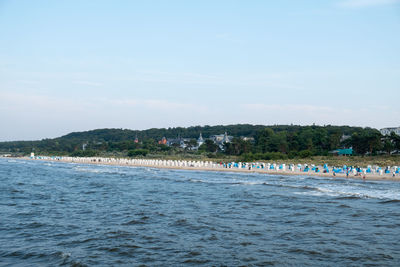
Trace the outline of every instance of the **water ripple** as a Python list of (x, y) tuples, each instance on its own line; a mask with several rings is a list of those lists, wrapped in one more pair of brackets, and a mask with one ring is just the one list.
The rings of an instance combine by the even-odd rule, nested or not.
[(369, 265), (374, 266), (400, 266), (400, 214), (398, 206), (400, 199), (400, 183), (375, 181), (369, 182), (301, 176), (280, 176), (252, 173), (227, 173), (128, 167), (117, 166), (38, 162), (0, 159), (0, 265), (21, 266), (194, 266), (337, 266)]

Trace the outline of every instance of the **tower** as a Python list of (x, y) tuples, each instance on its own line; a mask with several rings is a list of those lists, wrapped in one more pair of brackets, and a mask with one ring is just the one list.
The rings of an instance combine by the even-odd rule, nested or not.
[(204, 142), (204, 140), (202, 136), (202, 134), (201, 132), (197, 141), (199, 148)]

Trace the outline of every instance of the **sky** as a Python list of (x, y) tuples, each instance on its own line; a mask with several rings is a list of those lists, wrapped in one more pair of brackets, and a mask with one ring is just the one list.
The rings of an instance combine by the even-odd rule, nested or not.
[(58, 137), (72, 132), (103, 128), (143, 129), (168, 127), (246, 123), (254, 124), (345, 125), (380, 128), (400, 125), (400, 0), (348, 0), (214, 1), (126, 1), (116, 0), (16, 1), (0, 0), (0, 141), (29, 140)]

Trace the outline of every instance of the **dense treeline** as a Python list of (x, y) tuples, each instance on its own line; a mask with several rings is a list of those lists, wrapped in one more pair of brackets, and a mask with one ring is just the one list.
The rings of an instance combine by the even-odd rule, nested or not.
[[(207, 156), (224, 155), (241, 156), (244, 160), (289, 158), (300, 157), (304, 158), (314, 155), (326, 155), (334, 149), (345, 147), (353, 147), (355, 153), (361, 155), (383, 153), (390, 153), (396, 150), (400, 150), (400, 137), (394, 134), (383, 137), (377, 129), (343, 126), (306, 126), (284, 125), (269, 126), (240, 124), (239, 125), (215, 126), (198, 126), (185, 128), (151, 129), (140, 131), (124, 129), (100, 129), (83, 132), (74, 132), (58, 138), (35, 141), (0, 142), (0, 151), (13, 153), (17, 152), (26, 153), (30, 152), (81, 156), (93, 156), (102, 153), (120, 153), (130, 156), (145, 156), (149, 154), (163, 154), (167, 155), (185, 153), (207, 154)], [(211, 140), (207, 140), (196, 152), (192, 150), (200, 133), (206, 138), (216, 134), (221, 134), (225, 132), (234, 137), (231, 143), (227, 143), (221, 148), (215, 144)], [(187, 148), (183, 149), (176, 145), (170, 147), (157, 143), (162, 137), (171, 138), (182, 137), (192, 139), (186, 142)], [(245, 140), (241, 137), (252, 137), (252, 140)], [(139, 143), (133, 142), (137, 136)]]

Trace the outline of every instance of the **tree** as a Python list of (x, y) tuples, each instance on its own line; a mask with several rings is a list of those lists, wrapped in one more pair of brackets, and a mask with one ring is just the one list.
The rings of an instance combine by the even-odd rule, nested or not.
[(163, 151), (163, 152), (171, 150), (171, 147), (168, 146), (164, 144), (159, 144), (157, 145), (158, 149), (158, 150)]
[(393, 131), (390, 136), (391, 140), (393, 144), (394, 148), (395, 149), (399, 151), (400, 151), (400, 136), (396, 134)]
[(328, 139), (328, 145), (329, 145), (328, 149), (331, 150), (337, 149), (340, 145), (340, 142), (342, 134), (339, 129), (335, 129), (334, 131), (329, 134)]
[(189, 141), (185, 141), (185, 145), (186, 145), (185, 149), (190, 150), (194, 149), (193, 148), (197, 147), (197, 140), (195, 139), (190, 139)]
[(287, 135), (286, 131), (281, 131), (283, 132), (276, 133), (271, 136), (269, 140), (268, 149), (269, 147), (268, 151), (286, 153), (288, 148), (287, 139)]
[(395, 147), (394, 144), (394, 143), (390, 135), (383, 137), (383, 149), (389, 156)]
[(128, 157), (142, 156), (146, 156), (149, 152), (147, 149), (137, 149), (133, 150), (130, 150), (128, 153)]
[(299, 142), (300, 146), (299, 149), (302, 150), (312, 150), (314, 149), (313, 138), (314, 133), (312, 128), (309, 126), (308, 126), (303, 129), (300, 130), (298, 137)]
[(205, 140), (204, 144), (202, 144), (199, 148), (200, 151), (212, 152), (216, 152), (218, 149), (218, 145), (215, 144), (213, 140), (208, 139), (206, 140)]
[(382, 136), (379, 131), (375, 131), (370, 133), (367, 135), (367, 141), (369, 149), (369, 153), (371, 154), (375, 153), (379, 150), (382, 149), (382, 144), (381, 140)]
[(224, 143), (224, 152), (229, 155), (241, 155), (241, 154), (250, 152), (252, 148), (252, 144), (248, 141), (243, 140), (242, 138), (234, 137), (230, 143)]
[(274, 134), (274, 132), (272, 129), (268, 128), (264, 128), (264, 129), (258, 132), (256, 138), (256, 151), (259, 152), (264, 153), (269, 151), (270, 147), (269, 147), (271, 139)]
[(382, 144), (381, 139), (382, 136), (379, 131), (367, 128), (366, 130), (357, 132), (352, 135), (350, 143), (357, 154), (365, 155), (368, 151), (370, 155), (371, 154), (375, 153), (382, 148)]
[[(100, 129), (84, 132), (71, 133), (61, 137), (52, 139), (44, 139), (40, 141), (26, 141), (0, 142), (0, 151), (30, 153), (35, 148), (35, 153), (66, 155), (81, 150), (82, 144), (87, 144), (86, 150), (92, 150), (98, 153), (102, 152), (129, 151), (139, 149), (146, 149), (152, 153), (156, 152), (163, 153), (167, 151), (174, 153), (181, 153), (185, 151), (180, 148), (180, 143), (168, 147), (157, 143), (161, 137), (172, 138), (179, 136), (193, 139), (186, 143), (188, 150), (196, 146), (193, 138), (197, 138), (200, 133), (206, 138), (213, 134), (221, 133), (226, 131), (231, 133), (236, 138), (230, 143), (224, 144), (224, 154), (233, 155), (241, 155), (246, 153), (259, 154), (277, 152), (290, 155), (294, 157), (298, 156), (300, 151), (307, 150), (313, 155), (325, 155), (327, 151), (335, 149), (341, 146), (348, 147), (352, 146), (356, 154), (366, 155), (366, 153), (373, 154), (383, 149), (387, 152), (395, 150), (400, 151), (400, 136), (393, 134), (384, 139), (376, 129), (345, 126), (311, 126), (281, 125), (267, 126), (259, 125), (239, 124), (237, 125), (197, 126), (185, 128), (181, 127), (171, 128), (151, 129), (140, 131), (135, 131), (124, 129)], [(213, 153), (219, 150), (218, 146), (210, 140), (198, 150)], [(254, 137), (255, 143), (242, 140), (239, 136)], [(340, 143), (342, 135), (347, 135), (352, 137)], [(139, 143), (133, 142), (137, 136), (140, 141)], [(309, 153), (301, 153), (305, 155)]]

